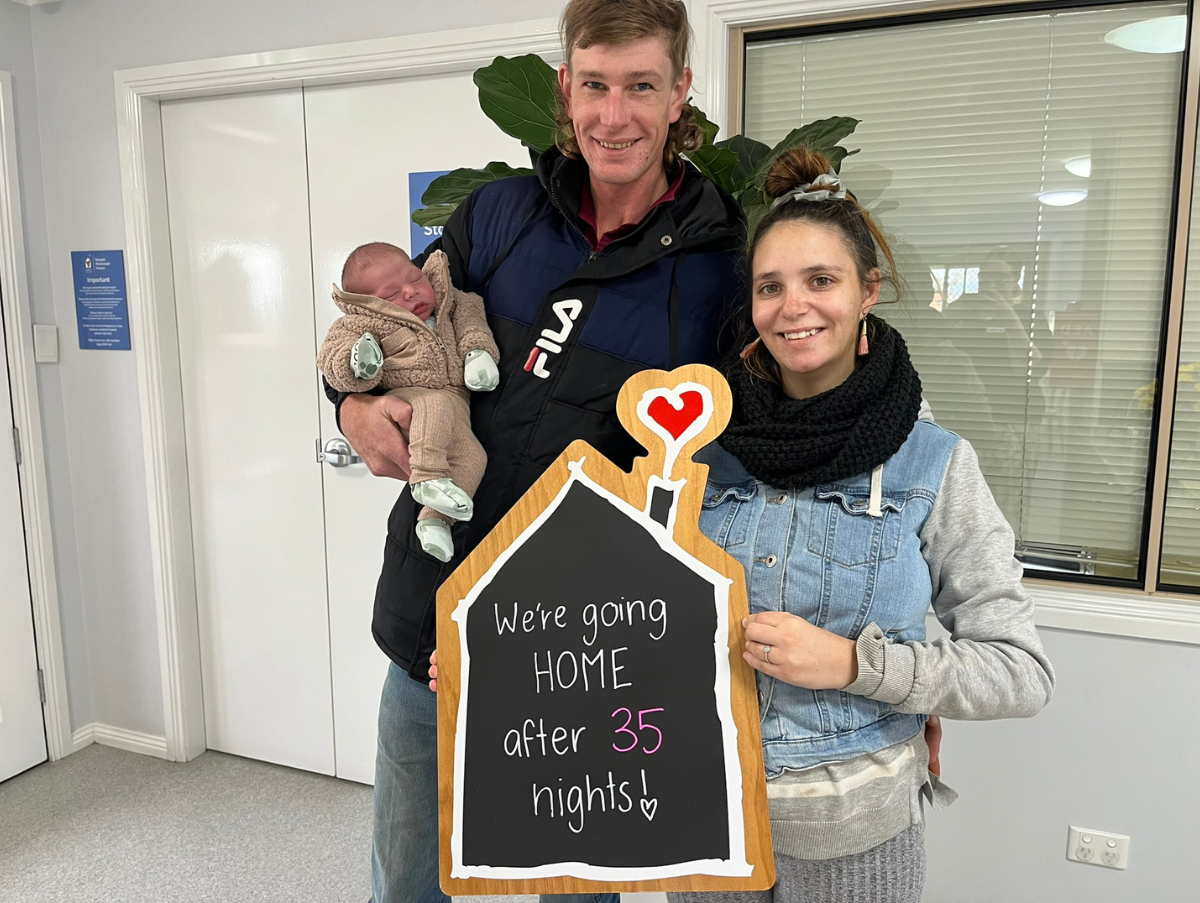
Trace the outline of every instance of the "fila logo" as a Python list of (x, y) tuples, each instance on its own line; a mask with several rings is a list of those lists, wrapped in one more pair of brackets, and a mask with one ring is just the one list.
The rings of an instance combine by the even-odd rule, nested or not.
[(575, 321), (582, 309), (582, 302), (578, 299), (566, 299), (554, 303), (551, 308), (558, 318), (560, 325), (558, 331), (548, 328), (543, 330), (540, 337), (532, 348), (523, 370), (544, 379), (551, 375), (545, 368), (547, 353), (558, 354), (563, 350), (560, 343), (565, 342), (571, 331)]

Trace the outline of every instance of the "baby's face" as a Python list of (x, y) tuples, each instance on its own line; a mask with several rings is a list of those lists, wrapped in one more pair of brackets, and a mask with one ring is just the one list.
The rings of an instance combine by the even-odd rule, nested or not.
[(423, 320), (428, 318), (435, 308), (435, 296), (431, 285), (421, 270), (408, 259), (397, 256), (392, 256), (366, 267), (361, 273), (358, 280), (363, 288), (362, 293), (378, 297), (413, 313)]

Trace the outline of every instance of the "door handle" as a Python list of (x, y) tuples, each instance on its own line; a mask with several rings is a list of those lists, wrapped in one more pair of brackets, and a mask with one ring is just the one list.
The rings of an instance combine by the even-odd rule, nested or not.
[(318, 461), (329, 464), (334, 467), (345, 467), (353, 464), (362, 463), (362, 458), (354, 453), (348, 442), (342, 438), (338, 437), (328, 440), (325, 444), (324, 449), (318, 452)]

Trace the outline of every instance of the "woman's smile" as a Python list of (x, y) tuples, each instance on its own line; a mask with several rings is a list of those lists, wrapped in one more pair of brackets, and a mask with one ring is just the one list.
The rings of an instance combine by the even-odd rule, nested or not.
[(788, 331), (781, 333), (782, 337), (788, 341), (799, 341), (811, 338), (824, 331), (823, 328), (817, 327), (811, 329), (796, 331)]

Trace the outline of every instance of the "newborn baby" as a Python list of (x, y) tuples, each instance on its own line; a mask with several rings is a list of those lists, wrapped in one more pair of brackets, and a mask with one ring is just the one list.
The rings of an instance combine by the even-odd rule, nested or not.
[(415, 530), (423, 549), (438, 560), (448, 561), (453, 553), (450, 524), (471, 519), (473, 498), (486, 466), (486, 454), (471, 430), (468, 390), (491, 391), (499, 385), (498, 350), (486, 321), (481, 297), (460, 291), (451, 284), (446, 254), (435, 251), (420, 270), (400, 247), (376, 241), (353, 250), (343, 267), (341, 289), (334, 285), (332, 298), (345, 315), (333, 322), (318, 354), (318, 365), (330, 384), (340, 392), (367, 392), (381, 387), (412, 405), (409, 445), (411, 461), (410, 492), (423, 507)]

